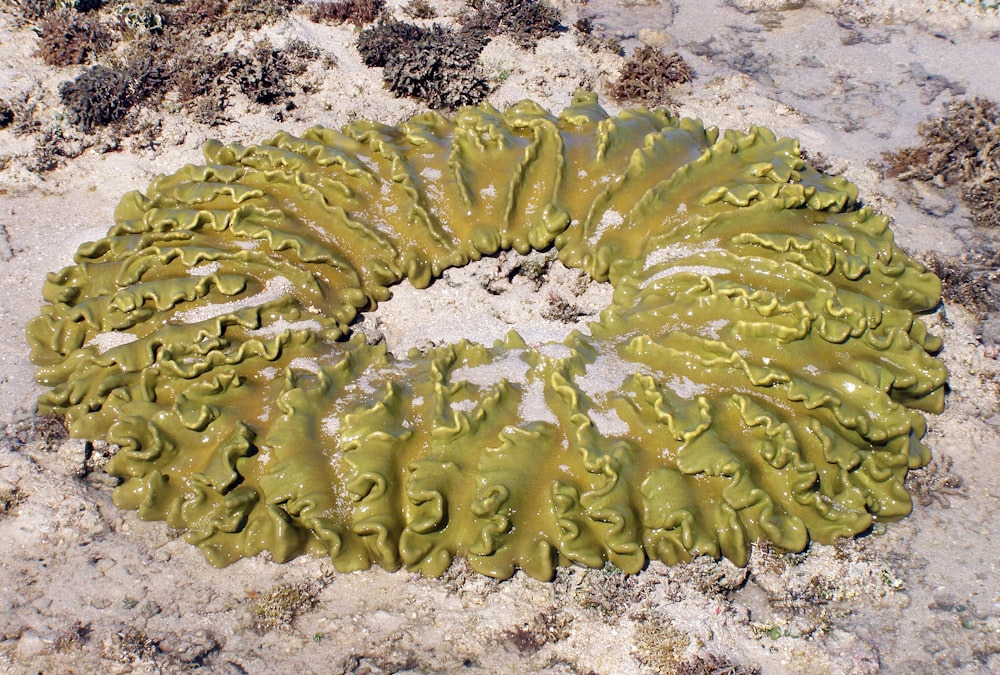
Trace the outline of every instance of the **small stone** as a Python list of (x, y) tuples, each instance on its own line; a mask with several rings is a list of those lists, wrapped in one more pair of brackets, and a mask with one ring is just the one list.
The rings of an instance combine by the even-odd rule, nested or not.
[(218, 640), (210, 633), (202, 628), (189, 634), (183, 635), (170, 634), (158, 643), (161, 650), (182, 662), (189, 663), (200, 662), (207, 655), (217, 650), (221, 646)]
[(951, 213), (956, 207), (956, 201), (944, 191), (928, 183), (920, 181), (909, 181), (904, 184), (904, 190), (906, 201), (925, 214), (936, 217), (942, 217)]
[(638, 30), (637, 37), (643, 44), (663, 50), (674, 50), (677, 46), (677, 42), (675, 38), (664, 31), (646, 28)]
[(75, 477), (82, 477), (86, 472), (87, 441), (81, 439), (71, 438), (63, 441), (59, 446), (57, 451), (58, 463), (59, 468), (68, 475)]

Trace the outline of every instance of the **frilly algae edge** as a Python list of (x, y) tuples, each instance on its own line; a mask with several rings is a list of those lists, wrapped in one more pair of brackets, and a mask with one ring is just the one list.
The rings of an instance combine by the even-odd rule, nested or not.
[[(395, 128), (361, 120), (338, 132), (316, 126), (298, 137), (282, 132), (260, 146), (206, 144), (204, 165), (190, 165), (122, 199), (107, 237), (79, 248), (74, 265), (47, 276), (42, 313), (27, 326), (38, 380), (52, 388), (38, 403), (43, 412), (64, 413), (73, 435), (119, 444), (108, 471), (124, 480), (113, 495), (117, 505), (180, 529), (217, 566), (267, 550), (280, 562), (305, 552), (328, 554), (339, 571), (381, 566), (441, 575), (456, 555), (489, 576), (507, 578), (519, 567), (536, 578), (551, 579), (556, 564), (613, 565), (634, 573), (650, 558), (672, 563), (705, 554), (745, 563), (748, 543), (763, 538), (791, 551), (856, 533), (911, 511), (904, 475), (928, 461), (921, 411), (941, 410), (946, 371), (931, 354), (942, 346), (913, 314), (937, 305), (940, 281), (895, 247), (887, 218), (855, 205), (856, 188), (844, 179), (822, 175), (801, 161), (797, 142), (761, 129), (722, 132), (662, 111), (627, 110), (611, 118), (590, 94), (580, 92), (558, 117), (527, 100), (502, 113), (488, 105), (460, 110), (453, 120), (428, 111)], [(491, 347), (462, 341), (400, 360), (351, 333), (351, 321), (404, 278), (423, 288), (446, 269), (510, 248), (523, 252), (554, 247), (564, 263), (615, 285), (614, 299), (587, 336), (574, 332), (562, 343), (528, 347), (515, 332)]]

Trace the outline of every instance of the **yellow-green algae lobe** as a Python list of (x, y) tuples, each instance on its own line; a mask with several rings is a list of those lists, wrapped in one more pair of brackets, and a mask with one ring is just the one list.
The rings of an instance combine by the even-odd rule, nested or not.
[[(789, 551), (865, 531), (873, 521), (900, 518), (912, 507), (903, 483), (907, 470), (928, 462), (921, 411), (941, 410), (946, 372), (933, 356), (941, 344), (914, 315), (938, 303), (940, 281), (894, 246), (887, 218), (855, 206), (856, 187), (805, 166), (795, 140), (777, 139), (767, 129), (722, 133), (663, 111), (628, 110), (613, 118), (582, 92), (558, 117), (527, 101), (501, 113), (488, 105), (460, 110), (453, 119), (426, 112), (395, 128), (361, 120), (338, 132), (319, 127), (252, 146), (207, 144), (205, 165), (190, 165), (121, 200), (107, 238), (80, 247), (73, 266), (48, 276), (43, 313), (27, 326), (39, 380), (52, 388), (40, 400), (41, 411), (64, 413), (73, 435), (119, 444), (108, 471), (124, 480), (114, 493), (116, 504), (178, 528), (218, 566), (267, 550), (279, 561), (304, 552), (327, 553), (339, 570), (400, 566), (438, 576), (458, 554), (483, 574), (505, 578), (518, 569), (547, 580), (557, 564), (614, 565), (634, 573), (650, 558), (672, 563), (704, 554), (745, 562), (748, 542), (764, 538)], [(490, 347), (462, 341), (399, 360), (351, 332), (356, 314), (389, 297), (389, 287), (405, 278), (422, 288), (447, 269), (508, 248), (524, 253), (552, 246), (565, 264), (614, 284), (614, 299), (587, 336), (574, 332), (562, 343), (530, 347), (514, 332)]]

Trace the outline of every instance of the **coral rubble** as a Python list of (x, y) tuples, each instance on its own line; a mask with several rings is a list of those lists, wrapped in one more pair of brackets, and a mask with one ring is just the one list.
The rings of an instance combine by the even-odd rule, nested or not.
[[(801, 160), (797, 143), (762, 129), (722, 132), (662, 111), (628, 110), (613, 118), (583, 92), (558, 116), (526, 101), (501, 113), (488, 105), (460, 110), (452, 119), (430, 111), (394, 127), (358, 120), (339, 132), (317, 126), (298, 137), (282, 132), (258, 146), (206, 144), (206, 163), (188, 166), (123, 199), (107, 237), (79, 248), (74, 265), (48, 276), (42, 313), (27, 326), (39, 381), (51, 387), (38, 405), (43, 413), (64, 413), (72, 434), (120, 445), (107, 470), (123, 480), (113, 496), (118, 505), (178, 528), (218, 566), (267, 550), (279, 561), (307, 552), (327, 554), (340, 571), (381, 565), (441, 575), (457, 555), (483, 574), (505, 579), (519, 568), (546, 580), (561, 563), (639, 571), (649, 557), (672, 563), (705, 554), (745, 563), (749, 542), (762, 539), (791, 551), (863, 532), (873, 521), (902, 518), (912, 507), (903, 483), (908, 470), (928, 463), (921, 410), (940, 411), (946, 373), (933, 354), (941, 345), (915, 314), (936, 306), (940, 281), (894, 245), (887, 218), (855, 205), (856, 189), (846, 180), (817, 173)], [(446, 269), (508, 249), (556, 251), (561, 261), (615, 287), (614, 299), (587, 336), (575, 331), (562, 342), (528, 346), (515, 332), (489, 346), (463, 341), (397, 359), (351, 326), (358, 313), (390, 297), (390, 286), (404, 279), (424, 288)]]

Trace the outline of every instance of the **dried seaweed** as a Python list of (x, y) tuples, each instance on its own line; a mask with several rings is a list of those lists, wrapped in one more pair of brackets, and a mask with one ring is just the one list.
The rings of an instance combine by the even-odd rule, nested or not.
[(488, 94), (488, 87), (477, 64), (479, 50), (470, 46), (456, 33), (448, 29), (434, 26), (417, 40), (391, 56), (386, 63), (383, 76), (390, 90), (398, 96), (412, 96), (435, 108), (453, 109), (465, 105), (478, 104)]
[(14, 13), (16, 20), (27, 23), (33, 23), (53, 13), (63, 10), (74, 10), (78, 12), (87, 12), (99, 9), (103, 4), (103, 0), (10, 0), (9, 4)]
[(602, 36), (595, 31), (595, 27), (592, 20), (588, 17), (584, 17), (577, 20), (573, 25), (575, 32), (575, 40), (577, 45), (586, 48), (592, 52), (597, 53), (601, 51), (609, 51), (616, 54), (622, 54), (622, 48), (620, 43), (615, 37)]
[(588, 313), (578, 305), (567, 300), (558, 294), (550, 292), (547, 299), (549, 304), (541, 313), (542, 317), (551, 320), (566, 323), (573, 323), (580, 317)]
[(158, 19), (162, 23), (163, 47), (166, 53), (204, 49), (204, 44), (199, 40), (190, 40), (189, 36), (233, 36), (240, 30), (249, 31), (256, 30), (265, 25), (287, 18), (291, 10), (300, 4), (301, 0), (188, 0), (182, 4), (172, 7), (159, 6)]
[(568, 627), (573, 617), (560, 612), (556, 607), (551, 607), (542, 611), (530, 620), (513, 629), (505, 631), (503, 635), (504, 640), (518, 652), (523, 655), (533, 654), (546, 645), (568, 638), (570, 634)]
[(36, 52), (48, 65), (63, 66), (83, 64), (95, 55), (105, 52), (112, 47), (114, 41), (111, 32), (95, 18), (72, 11), (64, 9), (47, 16), (39, 24), (41, 42)]
[(968, 251), (957, 256), (947, 256), (932, 252), (925, 257), (924, 261), (928, 268), (942, 280), (942, 294), (945, 300), (959, 304), (968, 309), (981, 320), (992, 312), (1000, 311), (1000, 251), (988, 246), (981, 249)]
[(101, 653), (104, 658), (112, 662), (117, 662), (134, 666), (140, 662), (150, 660), (162, 652), (159, 645), (159, 641), (149, 636), (145, 633), (133, 627), (117, 632), (101, 641)]
[(14, 421), (8, 424), (0, 423), (0, 442), (9, 441), (17, 446), (35, 442), (40, 442), (48, 444), (59, 442), (68, 438), (69, 434), (62, 418), (51, 415), (34, 415), (26, 418)]
[(657, 613), (645, 613), (637, 618), (633, 638), (634, 650), (633, 654), (640, 663), (658, 673), (674, 673), (684, 661), (684, 655), (691, 641), (690, 637), (676, 628), (668, 617)]
[(168, 25), (176, 32), (188, 32), (205, 36), (211, 35), (217, 32), (220, 19), (226, 14), (227, 6), (226, 0), (190, 0), (185, 3), (175, 12), (167, 17)]
[(480, 102), (488, 92), (488, 87), (477, 62), (482, 46), (475, 42), (467, 40), (465, 35), (436, 24), (428, 28), (389, 19), (359, 34), (358, 48), (366, 65), (384, 67), (383, 77), (389, 89), (398, 96), (413, 96), (436, 108), (451, 109)]
[(364, 30), (359, 34), (357, 46), (363, 61), (368, 67), (384, 67), (390, 56), (408, 45), (417, 41), (425, 34), (426, 30), (416, 25), (398, 21), (390, 18), (379, 22), (376, 26)]
[(437, 17), (437, 11), (425, 0), (410, 0), (402, 9), (407, 16), (417, 19), (431, 19)]
[(293, 583), (279, 584), (263, 595), (253, 599), (249, 608), (251, 616), (251, 627), (259, 634), (264, 634), (278, 628), (285, 629), (289, 628), (300, 613), (315, 606), (317, 599), (317, 590), (309, 583)]
[(8, 516), (16, 515), (19, 507), (27, 500), (27, 496), (17, 485), (8, 487), (0, 487), (0, 520)]
[(561, 25), (559, 11), (543, 0), (472, 0), (470, 4), (474, 11), (460, 18), (464, 33), (486, 44), (493, 35), (505, 35), (521, 48), (534, 51), (539, 39), (558, 35), (564, 29)]
[(158, 90), (164, 72), (147, 60), (117, 69), (110, 68), (100, 64), (87, 69), (72, 81), (60, 85), (61, 102), (66, 106), (71, 123), (86, 134), (95, 129), (122, 118), (132, 106), (145, 99)]
[(643, 46), (636, 50), (630, 59), (624, 64), (618, 81), (609, 88), (609, 92), (616, 101), (622, 102), (626, 101), (639, 102), (649, 105), (662, 105), (670, 100), (669, 90), (679, 84), (691, 82), (695, 73), (679, 53), (666, 54), (652, 46)]
[(385, 0), (340, 0), (335, 2), (319, 2), (310, 6), (309, 17), (313, 22), (338, 24), (343, 23), (351, 23), (356, 26), (364, 25), (375, 21), (385, 10)]
[(223, 121), (223, 114), (228, 105), (231, 82), (230, 76), (236, 66), (235, 60), (230, 54), (205, 52), (182, 56), (178, 61), (172, 79), (172, 83), (178, 94), (178, 101), (184, 105), (195, 120), (201, 123), (212, 125)]
[(922, 122), (920, 126), (921, 145), (882, 154), (887, 166), (887, 175), (900, 180), (930, 181), (957, 188), (978, 224), (990, 227), (1000, 227), (1000, 107), (992, 101), (980, 98), (950, 102), (946, 116)]
[(42, 173), (53, 170), (65, 162), (65, 160), (75, 158), (82, 154), (89, 144), (77, 137), (73, 136), (71, 131), (58, 124), (45, 128), (35, 142), (34, 151), (27, 160), (26, 167), (33, 172)]
[(950, 456), (935, 457), (926, 467), (910, 472), (907, 477), (906, 486), (917, 503), (924, 507), (936, 504), (944, 508), (950, 507), (949, 497), (966, 496), (966, 491), (963, 478), (954, 472), (954, 462)]
[(54, 0), (11, 0), (11, 8), (22, 21), (29, 23), (34, 22), (59, 9), (59, 4)]
[(656, 581), (649, 575), (628, 575), (612, 565), (606, 565), (603, 569), (587, 571), (577, 591), (580, 605), (587, 609), (594, 609), (605, 618), (616, 620), (626, 613), (629, 609), (636, 607), (651, 593)]
[(678, 664), (670, 671), (671, 675), (760, 675), (760, 667), (743, 665), (732, 661), (726, 657), (712, 653), (702, 654), (697, 655), (686, 658)]
[(122, 31), (128, 40), (150, 35), (162, 35), (166, 27), (164, 15), (155, 10), (156, 5), (126, 3), (115, 5), (112, 11), (117, 18)]
[(305, 43), (296, 42), (291, 44), (284, 50), (278, 50), (269, 41), (265, 40), (256, 44), (251, 53), (234, 61), (233, 70), (233, 79), (241, 91), (254, 102), (264, 104), (286, 102), (295, 94), (288, 79), (302, 73), (308, 65), (309, 55), (315, 56)]
[(293, 9), (300, 5), (302, 0), (230, 0), (227, 22), (234, 29), (257, 30), (266, 25), (285, 19)]
[(477, 63), (481, 51), (495, 35), (504, 34), (526, 49), (533, 49), (540, 37), (557, 34), (560, 28), (558, 11), (539, 0), (516, 0), (505, 2), (486, 0), (473, 3), (473, 11), (461, 17), (462, 30), (456, 31), (436, 24), (427, 28), (390, 19), (381, 20), (377, 25), (360, 32), (357, 46), (366, 65), (385, 68), (383, 76), (388, 88), (398, 96), (412, 96), (435, 108), (451, 109), (480, 102), (490, 90)]

